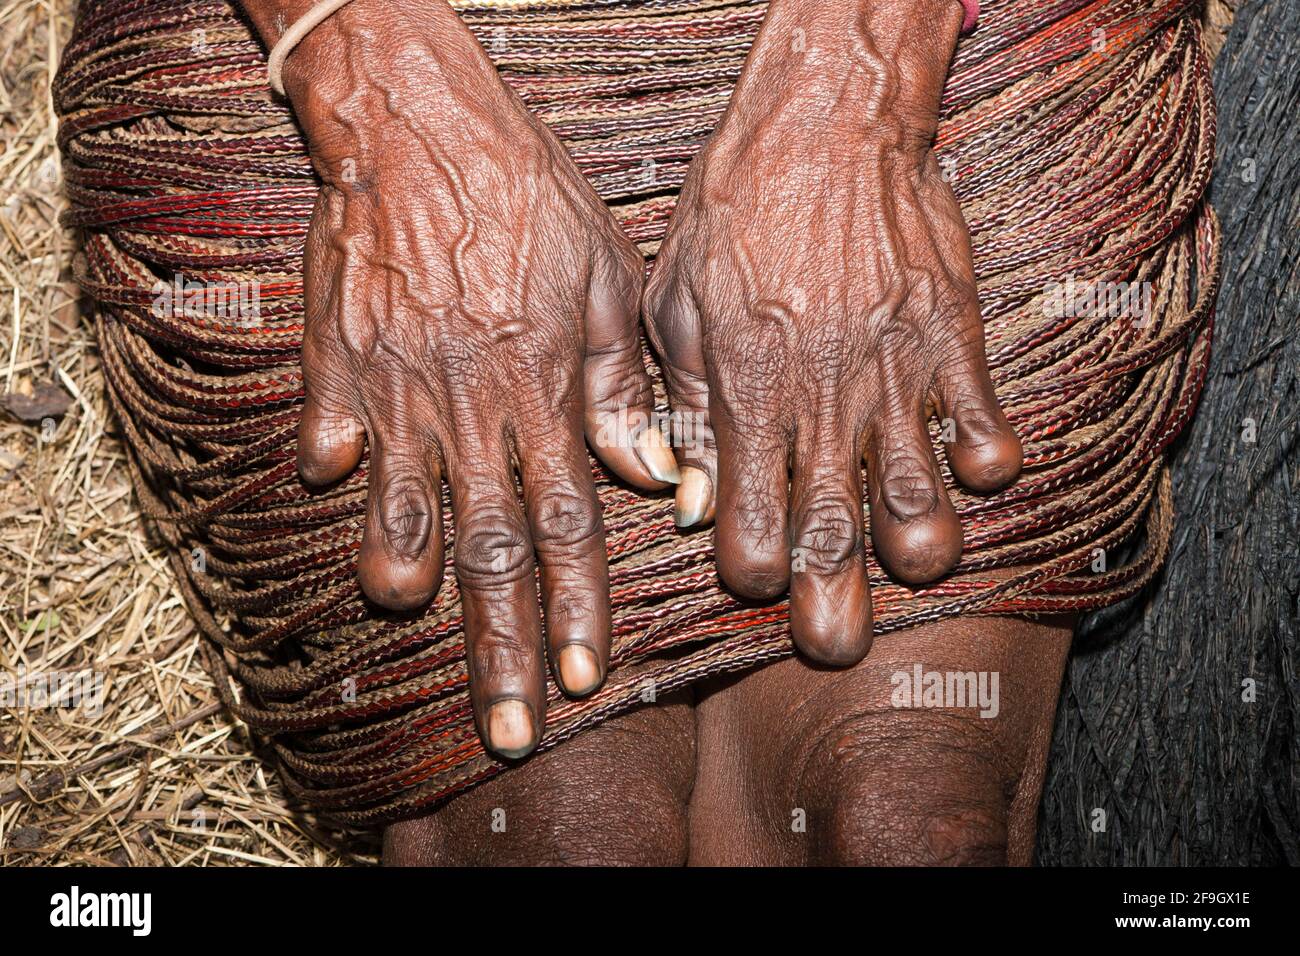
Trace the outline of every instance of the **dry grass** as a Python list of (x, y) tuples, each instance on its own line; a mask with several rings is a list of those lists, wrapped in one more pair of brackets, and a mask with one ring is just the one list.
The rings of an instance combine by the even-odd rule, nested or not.
[[(108, 411), (91, 328), (82, 314), (71, 276), (75, 237), (58, 225), (61, 197), (50, 84), (71, 25), (72, 0), (0, 0), (0, 319), (0, 403), (52, 381), (72, 399), (66, 413), (52, 423), (26, 423), (0, 409), (0, 703), (20, 706), (0, 708), (0, 864), (331, 865), (375, 861), (374, 837), (340, 834), (289, 808), (273, 767), (258, 757), (246, 729), (221, 711), (197, 653), (198, 639), (158, 545), (150, 538), (134, 505), (121, 442)], [(33, 706), (31, 686), (19, 695), (16, 680), (52, 674), (103, 675), (103, 708)], [(5, 684), (22, 699), (3, 700)]]

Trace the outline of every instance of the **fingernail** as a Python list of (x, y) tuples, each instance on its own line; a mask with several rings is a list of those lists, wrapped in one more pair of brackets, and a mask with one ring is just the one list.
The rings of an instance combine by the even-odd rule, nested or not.
[(490, 749), (507, 758), (522, 757), (531, 751), (536, 743), (536, 732), (530, 708), (522, 700), (503, 700), (492, 705), (489, 711), (487, 724)]
[(641, 462), (657, 481), (673, 484), (681, 483), (681, 475), (675, 458), (661, 430), (654, 425), (642, 431), (635, 441), (634, 451)]
[(711, 483), (706, 473), (699, 469), (691, 467), (687, 467), (682, 470), (682, 477), (676, 493), (675, 522), (678, 527), (690, 527), (703, 521), (708, 509), (711, 496)]
[(560, 650), (558, 656), (558, 666), (561, 682), (566, 692), (572, 695), (580, 696), (590, 693), (600, 684), (601, 676), (597, 657), (589, 648), (578, 644), (569, 644)]

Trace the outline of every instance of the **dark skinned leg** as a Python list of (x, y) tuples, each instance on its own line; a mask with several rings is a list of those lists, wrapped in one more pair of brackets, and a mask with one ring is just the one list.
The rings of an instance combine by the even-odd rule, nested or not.
[(388, 865), (682, 865), (687, 857), (687, 808), (694, 772), (694, 721), (689, 696), (678, 694), (610, 720), (530, 759), (516, 768), (460, 796), (432, 814), (388, 827), (384, 835), (384, 862)]
[[(385, 835), (385, 862), (398, 865), (600, 863), (677, 865), (687, 859), (687, 802), (689, 798), (689, 860), (697, 864), (917, 863), (1028, 863), (1057, 693), (1072, 628), (1067, 621), (1038, 622), (1009, 618), (966, 618), (913, 629), (881, 638), (866, 661), (848, 670), (815, 669), (797, 658), (703, 686), (695, 713), (686, 699), (668, 699), (608, 722), (449, 803), (437, 813), (390, 827)], [(998, 716), (980, 719), (976, 710), (898, 709), (892, 706), (890, 676), (919, 662), (926, 671), (998, 671)], [(505, 810), (506, 832), (492, 830), (493, 811)], [(807, 824), (800, 833), (794, 826), (799, 810)]]
[[(847, 670), (816, 669), (800, 659), (782, 661), (760, 670), (697, 688), (698, 768), (690, 811), (691, 863), (703, 865), (781, 864), (1029, 864), (1032, 855), (1037, 811), (1058, 692), (1072, 632), (1071, 621), (968, 617), (914, 628), (879, 638), (866, 660)], [(998, 715), (981, 719), (978, 708), (894, 707), (892, 675), (902, 671), (910, 675), (918, 662), (926, 672), (998, 672)]]

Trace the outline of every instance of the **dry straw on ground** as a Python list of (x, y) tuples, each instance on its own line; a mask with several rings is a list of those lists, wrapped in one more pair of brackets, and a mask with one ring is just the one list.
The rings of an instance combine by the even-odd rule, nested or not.
[[(91, 335), (71, 279), (75, 237), (56, 221), (63, 208), (50, 88), (59, 50), (69, 35), (74, 4), (68, 0), (0, 0), (0, 340), (0, 703), (32, 703), (42, 675), (103, 675), (104, 699), (98, 717), (88, 707), (0, 706), (0, 865), (103, 864), (228, 865), (341, 864), (374, 861), (374, 835), (341, 834), (289, 806), (274, 771), (241, 726), (222, 712), (197, 655), (198, 630), (190, 622), (163, 556), (142, 524), (134, 504), (119, 437), (109, 414)], [(70, 400), (65, 414), (45, 422), (50, 409), (32, 409), (22, 398), (50, 393), (50, 382)]]

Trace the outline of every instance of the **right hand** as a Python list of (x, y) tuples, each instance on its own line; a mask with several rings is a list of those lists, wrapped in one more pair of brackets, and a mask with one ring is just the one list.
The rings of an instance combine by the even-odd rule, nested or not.
[(583, 436), (612, 471), (637, 488), (656, 491), (677, 480), (676, 464), (658, 429), (638, 429), (653, 413), (651, 385), (643, 366), (637, 319), (644, 261), (556, 139), (501, 81), (483, 50), (444, 3), (389, 9), (378, 24), (366, 4), (354, 4), (320, 27), (289, 57), (284, 79), (323, 185), (305, 244), (305, 327), (302, 362), (307, 394), (299, 432), (298, 463), (303, 480), (317, 486), (338, 481), (358, 467), (366, 441), (370, 446), (368, 511), (358, 563), (359, 584), (370, 599), (391, 610), (413, 609), (429, 602), (439, 588), (444, 564), (440, 481), (449, 483), (456, 530), (454, 561), (463, 607), (471, 698), (483, 743), (501, 755), (517, 758), (536, 747), (545, 721), (545, 669), (534, 565), (540, 565), (546, 648), (559, 685), (572, 696), (590, 693), (603, 681), (609, 654), (610, 610), (602, 519)]

